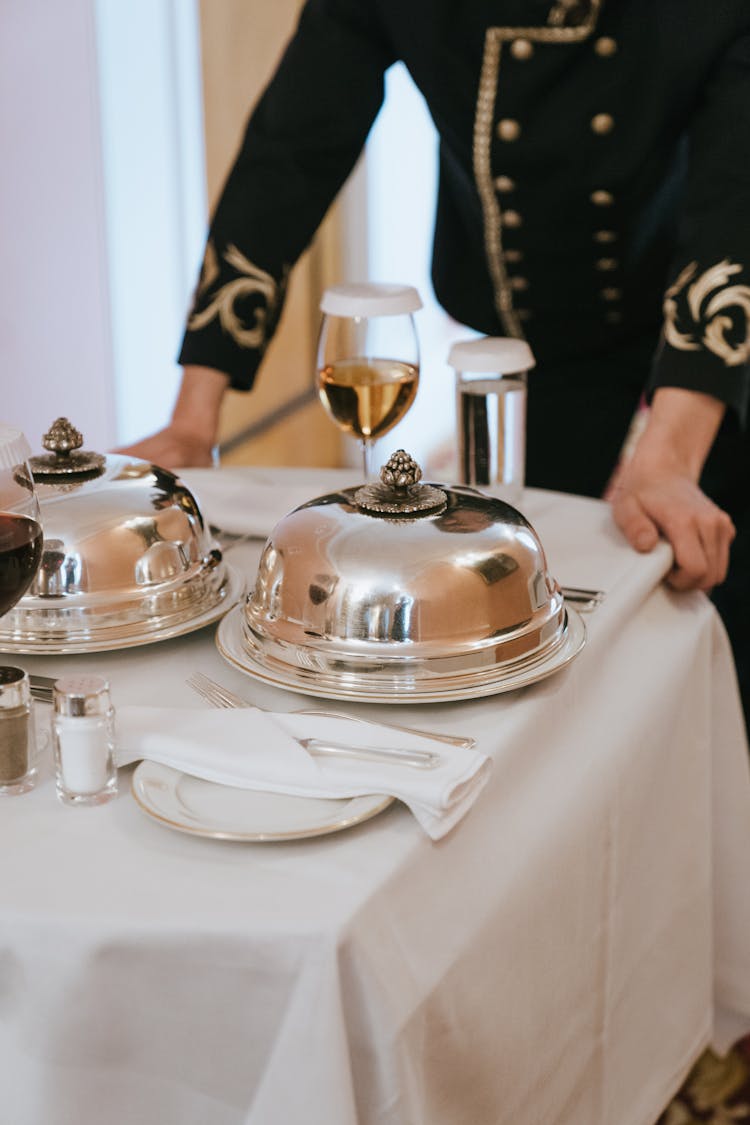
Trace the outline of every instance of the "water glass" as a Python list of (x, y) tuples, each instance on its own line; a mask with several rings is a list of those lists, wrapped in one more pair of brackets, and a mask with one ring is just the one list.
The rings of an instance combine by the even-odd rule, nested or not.
[(536, 362), (526, 341), (510, 338), (483, 337), (454, 343), (447, 359), (456, 372), (456, 409), (460, 483), (484, 489), (514, 506), (521, 502), (525, 478), (527, 374)]

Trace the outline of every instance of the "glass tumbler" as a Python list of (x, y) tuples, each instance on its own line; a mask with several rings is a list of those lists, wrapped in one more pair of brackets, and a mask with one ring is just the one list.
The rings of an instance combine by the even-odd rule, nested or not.
[(512, 338), (485, 337), (453, 343), (447, 362), (455, 369), (456, 387), (456, 409), (460, 483), (482, 488), (516, 507), (521, 502), (525, 478), (527, 373), (536, 364), (531, 350), (525, 341)]

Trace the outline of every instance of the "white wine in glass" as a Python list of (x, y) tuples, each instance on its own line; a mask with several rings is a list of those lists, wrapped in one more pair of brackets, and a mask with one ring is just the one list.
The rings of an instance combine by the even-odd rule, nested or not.
[(365, 480), (372, 477), (371, 454), (374, 441), (393, 428), (405, 414), (415, 399), (419, 381), (419, 356), (417, 335), (412, 313), (422, 305), (417, 291), (411, 287), (379, 284), (348, 284), (326, 290), (321, 306), (323, 314), (318, 350), (318, 390), (321, 401), (328, 414), (340, 428), (358, 438), (362, 447)]

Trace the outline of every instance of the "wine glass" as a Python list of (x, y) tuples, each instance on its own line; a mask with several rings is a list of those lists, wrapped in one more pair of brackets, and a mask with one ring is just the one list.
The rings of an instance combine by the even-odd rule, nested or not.
[(365, 481), (372, 479), (372, 449), (374, 441), (395, 426), (407, 412), (416, 397), (419, 379), (419, 345), (413, 315), (422, 305), (417, 289), (409, 286), (379, 283), (348, 283), (327, 288), (321, 302), (322, 319), (317, 351), (318, 387), (319, 397), (328, 414), (339, 427), (361, 441)]
[(43, 538), (38, 499), (28, 460), (31, 453), (28, 443), (21, 431), (0, 423), (0, 617), (8, 612), (20, 599), (33, 581), (41, 563)]

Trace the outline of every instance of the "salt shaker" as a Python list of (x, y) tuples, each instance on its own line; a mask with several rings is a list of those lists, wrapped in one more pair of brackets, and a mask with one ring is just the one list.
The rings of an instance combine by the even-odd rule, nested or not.
[(512, 338), (483, 337), (454, 343), (447, 359), (456, 372), (456, 403), (459, 456), (459, 478), (461, 483), (483, 488), (516, 506), (521, 500), (525, 481), (527, 372), (536, 364), (526, 341)]
[(0, 795), (16, 795), (28, 791), (35, 784), (37, 773), (35, 732), (29, 677), (23, 669), (10, 666), (0, 666)]
[(53, 692), (53, 721), (52, 726), (56, 773), (57, 796), (64, 803), (74, 805), (95, 805), (105, 803), (117, 793), (117, 773), (115, 757), (114, 711), (110, 697), (109, 685), (104, 678), (92, 675), (66, 676), (56, 681)]

